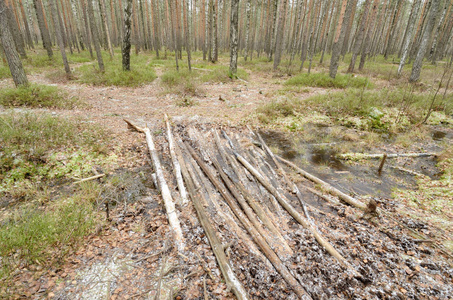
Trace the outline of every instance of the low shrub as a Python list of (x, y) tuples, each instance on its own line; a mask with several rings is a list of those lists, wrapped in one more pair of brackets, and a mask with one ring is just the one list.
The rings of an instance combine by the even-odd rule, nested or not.
[(53, 86), (33, 84), (26, 86), (21, 86), (17, 88), (5, 88), (0, 91), (0, 105), (7, 107), (18, 107), (23, 106), (37, 108), (53, 108), (70, 109), (81, 103), (80, 100), (73, 97), (69, 97), (66, 93)]
[(348, 87), (355, 88), (370, 87), (371, 84), (367, 78), (348, 75), (338, 74), (334, 79), (330, 77), (328, 73), (313, 73), (311, 74), (303, 73), (295, 76), (289, 79), (285, 83), (285, 85), (292, 86), (309, 86), (313, 87), (336, 88), (341, 88), (343, 89)]

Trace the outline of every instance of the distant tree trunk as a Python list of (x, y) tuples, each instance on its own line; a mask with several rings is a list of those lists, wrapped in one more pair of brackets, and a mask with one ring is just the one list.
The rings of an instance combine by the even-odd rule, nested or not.
[[(82, 10), (85, 25), (85, 29), (87, 38), (87, 46), (89, 50), (91, 59), (94, 59), (94, 57), (92, 49), (92, 36), (90, 28), (90, 26), (87, 14), (87, 9), (86, 5), (85, 0), (82, 0), (81, 0)], [(88, 0), (86, 0), (86, 1), (90, 1)]]
[(333, 23), (334, 17), (333, 19), (335, 5), (337, 0), (334, 0), (332, 4), (328, 23), (323, 45), (322, 46), (322, 52), (320, 60), (320, 64), (322, 64), (324, 59), (324, 55), (328, 44), (329, 37), (329, 33), (332, 27), (333, 27)]
[(363, 43), (360, 62), (359, 65), (359, 70), (362, 70), (364, 66), (366, 59), (371, 47), (370, 43), (373, 31), (374, 30), (377, 11), (378, 10), (379, 0), (374, 0), (374, 2), (372, 6), (371, 11), (370, 21), (368, 22), (368, 26), (367, 33), (365, 39)]
[(286, 14), (287, 4), (288, 0), (282, 0), (277, 30), (277, 32), (275, 50), (275, 54), (273, 66), (274, 71), (277, 70), (279, 63), (280, 65), (283, 49), (284, 39), (284, 35), (286, 19)]
[(154, 32), (155, 32), (154, 36), (155, 42), (154, 42), (156, 53), (157, 58), (159, 58), (159, 52), (161, 45), (160, 39), (160, 35), (159, 16), (160, 16), (159, 9), (159, 5), (157, 0), (152, 0), (151, 7), (153, 12), (153, 16)]
[(25, 50), (25, 45), (24, 40), (20, 31), (20, 29), (18, 25), (17, 20), (13, 14), (13, 6), (9, 7), (7, 2), (6, 1), (5, 6), (6, 16), (8, 21), (9, 29), (10, 32), (13, 38), (14, 43), (17, 51), (23, 59), (27, 57)]
[(217, 4), (217, 0), (211, 0), (211, 5), (212, 5), (211, 9), (212, 15), (211, 23), (212, 29), (211, 39), (212, 47), (211, 45), (212, 53), (211, 62), (215, 63), (216, 62), (218, 61), (218, 32), (217, 27), (218, 17)]
[(10, 69), (16, 87), (23, 85), (28, 85), (28, 80), (24, 70), (23, 66), (16, 49), (14, 43), (11, 33), (9, 29), (6, 7), (4, 0), (0, 0), (0, 39), (2, 47)]
[[(179, 71), (178, 54), (177, 35), (176, 30), (177, 30), (175, 13), (172, 13), (171, 14), (171, 22), (173, 26), (171, 26), (175, 50), (175, 62), (177, 71)], [(170, 6), (170, 10), (173, 12), (175, 11), (175, 2), (174, 4), (172, 0), (169, 0)]]
[(134, 0), (126, 0), (126, 7), (124, 13), (124, 31), (123, 35), (122, 52), (122, 67), (124, 71), (130, 71), (130, 62), (131, 40), (131, 21), (132, 5), (132, 1)]
[(423, 59), (425, 55), (428, 46), (428, 42), (430, 38), (435, 25), (435, 21), (437, 14), (440, 2), (440, 0), (432, 0), (431, 8), (423, 35), (422, 40), (413, 64), (411, 75), (409, 79), (410, 82), (415, 82), (419, 80), (422, 64)]
[(185, 38), (186, 50), (188, 57), (188, 68), (190, 72), (192, 70), (191, 63), (191, 40), (190, 29), (188, 21), (187, 15), (189, 12), (189, 5), (188, 0), (187, 0), (185, 1), (184, 2), (185, 6), (183, 9), (185, 10), (186, 14), (184, 14), (184, 20), (185, 34)]
[(87, 5), (91, 31), (94, 44), (97, 56), (98, 63), (100, 71), (103, 72), (105, 71), (104, 63), (103, 61), (100, 44), (98, 30), (96, 26), (94, 13), (92, 0), (87, 0)]
[(435, 53), (437, 46), (438, 41), (438, 37), (440, 34), (441, 27), (446, 14), (447, 10), (449, 3), (450, 5), (452, 4), (447, 2), (449, 1), (446, 1), (444, 5), (443, 11), (441, 16), (438, 22), (438, 25), (433, 33), (434, 37), (434, 38), (431, 45), (430, 54), (429, 52), (430, 55), (429, 60), (430, 58), (432, 64), (435, 64), (436, 62), (436, 58)]
[(411, 42), (413, 37), (413, 32), (417, 18), (416, 15), (419, 9), (422, 0), (414, 0), (413, 7), (412, 5), (411, 13), (409, 18), (404, 40), (403, 42), (401, 58), (400, 63), (398, 69), (398, 76), (401, 76), (402, 71), (408, 56)]
[(238, 24), (239, 4), (239, 0), (231, 0), (231, 12), (230, 23), (231, 21), (230, 28), (230, 63), (229, 72), (231, 77), (237, 77), (237, 71), (238, 49)]
[(49, 3), (51, 15), (55, 26), (55, 32), (58, 45), (60, 49), (60, 53), (61, 53), (66, 75), (69, 79), (71, 76), (71, 72), (67, 58), (64, 46), (63, 39), (61, 35), (61, 31), (63, 31), (63, 27), (59, 20), (58, 21), (57, 5), (56, 0), (50, 0)]
[(361, 19), (359, 27), (356, 38), (355, 39), (352, 51), (352, 56), (350, 64), (348, 69), (348, 73), (352, 73), (354, 71), (356, 59), (359, 53), (362, 46), (364, 35), (366, 29), (366, 25), (368, 20), (368, 14), (371, 3), (371, 0), (366, 0), (364, 5)]
[(386, 40), (384, 47), (384, 58), (387, 59), (389, 54), (392, 49), (390, 47), (394, 38), (394, 34), (396, 25), (397, 25), (402, 6), (402, 5), (404, 1), (399, 1), (395, 8), (395, 9), (390, 27), (388, 31), (388, 37)]
[(245, 42), (244, 61), (247, 61), (249, 49), (250, 30), (251, 9), (251, 0), (247, 0), (246, 5), (246, 31)]
[(24, 5), (22, 4), (22, 0), (19, 0), (19, 6), (21, 10), (21, 13), (24, 24), (27, 40), (27, 42), (30, 48), (33, 49), (34, 49), (33, 41), (31, 36), (30, 29), (25, 11)]
[(349, 0), (343, 0), (341, 13), (340, 14), (340, 21), (338, 25), (337, 32), (336, 34), (332, 51), (332, 55), (329, 70), (329, 74), (331, 78), (335, 78), (337, 71), (339, 63), (340, 54), (341, 54), (342, 45), (346, 32), (348, 25), (349, 16), (352, 11), (352, 6), (353, 0), (347, 1)]
[(270, 38), (269, 51), (268, 55), (269, 57), (269, 61), (272, 61), (275, 48), (275, 43), (277, 23), (278, 4), (278, 0), (273, 0), (273, 9), (271, 25), (271, 34)]
[(206, 15), (206, 5), (205, 1), (207, 0), (202, 0), (201, 3), (201, 7), (200, 11), (201, 17), (200, 21), (202, 36), (202, 44), (203, 60), (206, 60), (207, 56), (207, 29), (206, 24), (207, 20)]
[(109, 51), (109, 52), (111, 59), (114, 55), (109, 29), (108, 22), (107, 23), (106, 9), (105, 0), (99, 0), (100, 2), (100, 11), (103, 24), (104, 24), (107, 42), (107, 44)]

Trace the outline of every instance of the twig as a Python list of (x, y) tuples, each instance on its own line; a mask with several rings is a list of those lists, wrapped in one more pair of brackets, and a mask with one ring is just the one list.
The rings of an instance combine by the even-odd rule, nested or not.
[(79, 180), (75, 182), (73, 182), (73, 184), (77, 184), (88, 181), (100, 178), (105, 176), (107, 174), (100, 174), (96, 175), (86, 178)]
[(384, 153), (380, 164), (378, 170), (378, 175), (381, 176), (382, 170), (384, 166), (385, 162), (387, 158), (387, 154), (385, 153)]
[[(384, 154), (375, 154), (353, 153), (346, 153), (344, 154), (339, 154), (335, 156), (338, 158), (347, 160), (362, 159), (379, 159), (384, 157)], [(425, 157), (434, 156), (436, 157), (440, 154), (436, 153), (394, 153), (392, 154), (387, 154), (387, 158), (408, 157)]]

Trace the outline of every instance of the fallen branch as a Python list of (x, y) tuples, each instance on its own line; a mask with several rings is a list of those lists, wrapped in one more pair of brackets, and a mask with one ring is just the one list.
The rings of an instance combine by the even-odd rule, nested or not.
[(312, 181), (322, 186), (324, 190), (333, 195), (338, 197), (345, 202), (353, 206), (362, 210), (365, 210), (367, 206), (363, 203), (356, 199), (346, 194), (335, 188), (326, 182), (318, 178), (303, 170), (291, 162), (290, 162), (276, 155), (277, 159), (291, 167), (299, 174)]
[(238, 300), (243, 300), (248, 299), (247, 293), (241, 283), (237, 278), (230, 265), (223, 249), (223, 246), (216, 234), (213, 225), (203, 207), (200, 192), (201, 187), (194, 176), (185, 171), (188, 170), (188, 166), (184, 162), (184, 167), (181, 161), (182, 172), (187, 186), (189, 195), (191, 199), (198, 216), (200, 223), (204, 230), (213, 251), (226, 284), (232, 291), (234, 293)]
[(181, 168), (177, 158), (176, 156), (175, 149), (174, 141), (169, 122), (167, 114), (165, 114), (165, 120), (167, 128), (167, 137), (168, 135), (169, 148), (175, 175), (175, 176), (177, 180), (178, 188), (181, 198), (183, 206), (184, 205), (188, 202), (186, 189), (185, 189), (181, 172)]
[(88, 181), (100, 178), (105, 176), (107, 174), (100, 174), (96, 175), (86, 178), (79, 180), (75, 182), (73, 182), (73, 184), (77, 184)]
[(142, 128), (137, 126), (133, 124), (128, 120), (124, 120), (129, 126), (131, 128), (137, 131), (145, 134), (148, 147), (152, 161), (154, 169), (160, 188), (170, 225), (172, 229), (177, 247), (180, 252), (184, 252), (184, 239), (175, 207), (169, 188), (164, 177), (159, 158), (155, 149), (155, 148), (151, 133), (148, 127)]
[(322, 247), (333, 256), (345, 267), (349, 269), (353, 272), (354, 276), (360, 276), (357, 272), (346, 260), (330, 243), (326, 241), (316, 229), (293, 207), (289, 204), (289, 200), (283, 195), (267, 181), (261, 173), (257, 170), (246, 160), (239, 154), (235, 151), (233, 151), (236, 158), (245, 168), (249, 170), (272, 195), (274, 195), (277, 200), (284, 209), (297, 221), (303, 226), (310, 231), (315, 238)]
[[(192, 156), (223, 197), (237, 217), (252, 237), (255, 242), (256, 242), (275, 268), (292, 288), (297, 295), (302, 299), (308, 295), (302, 286), (300, 285), (280, 259), (271, 248), (264, 238), (265, 234), (254, 218), (249, 215), (249, 218), (243, 213), (233, 197), (229, 194), (216, 177), (212, 173), (191, 147), (187, 145), (189, 151)], [(226, 175), (221, 173), (223, 172), (218, 164), (215, 160), (211, 160), (216, 164), (219, 169), (222, 179), (227, 179)], [(239, 196), (236, 200), (241, 201)]]
[[(346, 153), (344, 154), (340, 154), (336, 155), (336, 157), (341, 159), (348, 160), (352, 160), (371, 159), (382, 159), (384, 156), (384, 154), (376, 154), (354, 153)], [(405, 153), (397, 154), (399, 153), (396, 153), (392, 154), (387, 154), (387, 158), (408, 157), (427, 157), (432, 156), (436, 157), (440, 154), (436, 153)]]

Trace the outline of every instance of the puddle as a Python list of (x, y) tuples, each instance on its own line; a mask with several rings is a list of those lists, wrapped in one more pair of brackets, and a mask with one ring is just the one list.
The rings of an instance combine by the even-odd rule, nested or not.
[(309, 147), (306, 154), (309, 161), (313, 164), (317, 165), (321, 165), (327, 166), (335, 170), (342, 171), (349, 169), (343, 163), (343, 162), (336, 158), (337, 152), (331, 149), (324, 147)]
[(439, 141), (445, 138), (447, 134), (448, 133), (438, 130), (434, 130), (432, 133), (432, 138), (437, 141)]
[[(354, 163), (350, 164), (336, 157), (336, 152), (330, 144), (319, 144), (317, 145), (294, 141), (291, 136), (281, 132), (275, 131), (261, 131), (260, 133), (267, 144), (276, 151), (278, 155), (293, 162), (314, 175), (346, 193), (354, 195), (367, 195), (376, 197), (391, 198), (393, 190), (397, 188), (404, 189), (413, 189), (417, 188), (417, 182), (415, 176), (399, 169), (393, 168), (393, 166), (400, 166), (428, 176), (435, 180), (439, 171), (436, 167), (437, 160), (433, 158), (394, 160), (388, 160), (380, 177), (377, 171), (381, 160), (370, 160), (363, 163), (356, 164)], [(330, 127), (322, 127), (321, 130), (330, 131)], [(318, 132), (317, 135), (322, 136), (326, 132)], [(349, 143), (346, 141), (339, 141), (339, 143)], [(442, 134), (438, 133), (439, 139)]]

